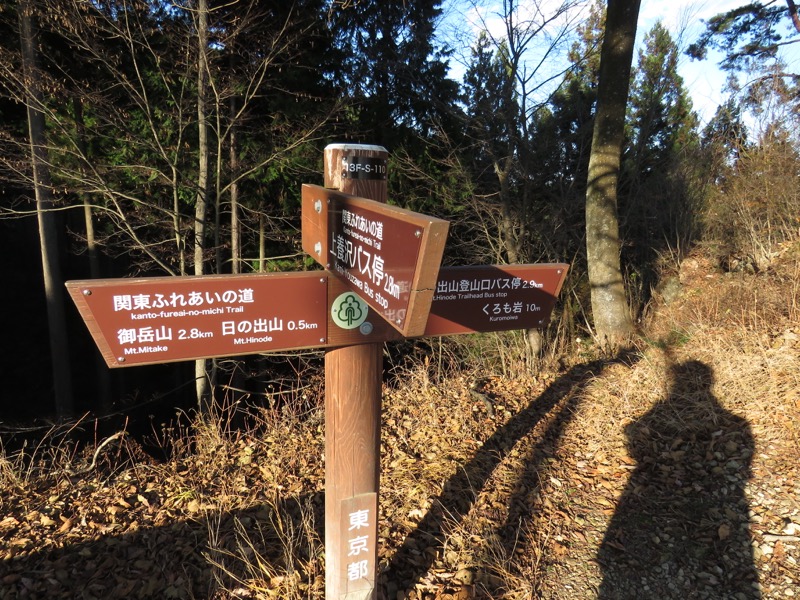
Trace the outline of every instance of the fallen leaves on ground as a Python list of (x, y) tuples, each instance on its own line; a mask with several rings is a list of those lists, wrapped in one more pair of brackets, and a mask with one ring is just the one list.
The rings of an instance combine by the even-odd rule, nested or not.
[[(618, 356), (577, 357), (533, 374), (518, 366), (487, 365), (483, 373), (432, 374), (430, 365), (417, 365), (385, 388), (382, 413), (379, 596), (390, 600), (638, 598), (786, 598), (800, 588), (799, 426), (800, 327), (766, 275), (712, 276), (696, 271), (682, 277), (683, 295), (653, 316), (645, 344)], [(265, 411), (257, 425), (246, 431), (227, 428), (225, 419), (197, 423), (166, 463), (151, 459), (129, 435), (107, 445), (95, 469), (79, 475), (4, 458), (0, 499), (0, 599), (23, 598), (322, 598), (324, 593), (324, 426), (320, 407), (301, 416)], [(734, 321), (723, 309), (736, 295), (755, 291), (764, 292), (750, 319)]]

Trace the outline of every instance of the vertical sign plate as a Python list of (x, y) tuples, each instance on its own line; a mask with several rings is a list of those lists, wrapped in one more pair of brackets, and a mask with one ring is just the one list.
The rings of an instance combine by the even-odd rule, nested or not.
[(375, 586), (374, 576), (376, 572), (377, 546), (377, 517), (378, 505), (376, 493), (367, 493), (345, 499), (341, 501), (340, 536), (344, 556), (339, 557), (341, 590), (345, 590), (345, 598), (369, 598)]
[(343, 194), (315, 186), (303, 185), (303, 248), (327, 269), (341, 279), (382, 317), (405, 336), (415, 336), (423, 333), (441, 260), (448, 228), (448, 222), (392, 206)]

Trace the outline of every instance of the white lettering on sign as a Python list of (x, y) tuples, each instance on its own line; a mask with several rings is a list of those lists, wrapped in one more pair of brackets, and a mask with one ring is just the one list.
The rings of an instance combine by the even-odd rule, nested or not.
[(145, 320), (156, 319), (177, 318), (192, 317), (209, 316), (219, 314), (223, 314), (226, 312), (240, 312), (244, 307), (215, 307), (217, 308), (198, 309), (174, 311), (167, 311), (161, 310), (157, 312), (153, 311), (138, 313), (130, 313), (131, 320)]
[(368, 544), (369, 537), (365, 535), (366, 536), (359, 536), (352, 538), (348, 540), (348, 544), (349, 548), (347, 557), (357, 556), (362, 553), (366, 553), (369, 551)]
[[(118, 341), (121, 345), (128, 344), (136, 344), (157, 342), (169, 340), (173, 340), (173, 330), (162, 325), (160, 328), (144, 327), (137, 329), (118, 329), (117, 334)], [(215, 337), (212, 331), (204, 331), (198, 328), (192, 328), (190, 329), (178, 329), (176, 340), (190, 340), (210, 338)]]
[[(346, 209), (342, 209), (342, 221), (343, 225), (347, 226), (363, 234), (368, 234), (371, 238), (364, 238), (364, 236), (357, 236), (370, 245), (374, 245), (374, 241), (383, 241), (383, 222), (366, 218), (364, 216)], [(345, 232), (354, 237), (358, 235), (353, 231), (347, 231), (346, 227)]]
[(283, 319), (274, 317), (270, 319), (266, 318), (259, 318), (252, 320), (230, 321), (222, 321), (222, 336), (241, 334), (257, 333), (267, 333), (284, 330), (284, 323)]
[[(524, 280), (518, 277), (493, 277), (493, 278), (449, 280), (440, 280), (437, 284), (436, 293), (441, 294), (462, 293), (466, 294), (479, 292), (483, 292), (509, 290), (543, 289), (545, 285), (534, 280)], [(479, 298), (480, 296), (467, 295), (460, 299)]]
[(366, 553), (369, 557), (370, 539), (369, 535), (361, 535), (361, 529), (369, 531), (370, 527), (370, 509), (361, 509), (348, 514), (348, 533), (352, 532), (352, 537), (347, 538), (347, 556), (349, 560), (346, 566), (347, 577), (349, 581), (356, 581), (368, 577), (370, 573), (369, 560), (360, 558), (361, 553)]
[(378, 180), (385, 180), (387, 175), (387, 160), (374, 157), (364, 157), (350, 156), (342, 158), (342, 174), (343, 178), (365, 179)]
[[(135, 311), (168, 308), (193, 307), (253, 303), (254, 299), (253, 289), (246, 288), (235, 290), (226, 290), (222, 292), (207, 292), (193, 291), (186, 293), (174, 292), (168, 295), (158, 293), (148, 294), (122, 294), (113, 296), (114, 311)], [(148, 318), (166, 317), (197, 316), (188, 311), (184, 314), (161, 312)], [(196, 314), (216, 314), (200, 312)], [(221, 307), (218, 312), (223, 312)]]
[(348, 531), (358, 530), (369, 527), (369, 510), (360, 510), (349, 514), (349, 526)]
[(394, 321), (403, 321), (406, 316), (406, 309), (397, 309), (399, 310), (390, 309), (385, 312), (384, 315), (387, 320)]
[[(380, 251), (380, 244), (373, 239), (366, 238), (345, 228), (343, 233), (332, 232), (332, 242), (330, 246), (330, 253), (342, 264), (336, 263), (337, 271), (344, 274), (350, 271), (356, 271), (348, 277), (354, 284), (358, 280), (380, 287), (386, 276), (384, 269), (385, 259), (379, 254), (371, 249)], [(393, 287), (393, 280), (391, 286), (387, 278), (386, 287)], [(345, 236), (349, 236), (361, 243), (355, 242)], [(363, 290), (363, 283), (358, 287)], [(365, 277), (361, 279), (358, 274)]]
[(365, 578), (369, 575), (369, 566), (367, 560), (360, 560), (362, 561), (348, 563), (347, 568), (347, 576), (349, 581), (356, 581)]
[[(248, 320), (232, 321), (222, 321), (221, 326), (221, 336), (240, 336), (244, 334), (267, 334), (279, 331), (301, 331), (319, 329), (320, 324), (302, 319), (296, 320), (285, 320), (277, 317), (265, 318)], [(174, 340), (191, 340), (213, 338), (215, 333), (197, 328), (183, 329), (176, 329), (174, 335), (172, 327), (163, 326), (157, 327), (123, 328), (117, 330), (117, 338), (119, 343), (123, 345), (131, 345)], [(273, 337), (262, 335), (235, 338), (232, 343), (241, 344), (271, 342)]]
[(157, 352), (165, 352), (169, 350), (169, 346), (154, 346), (150, 347), (126, 348), (122, 349), (125, 355), (131, 355), (152, 353)]
[[(120, 344), (131, 344), (166, 341), (173, 339), (173, 329), (163, 326), (159, 328), (148, 327), (124, 329), (117, 330), (117, 337)], [(185, 334), (185, 330), (181, 330)]]
[(523, 312), (523, 302), (515, 302), (512, 304), (507, 302), (502, 304), (500, 303), (488, 304), (483, 308), (484, 313), (496, 315), (504, 314), (508, 315), (514, 313), (519, 314)]
[[(319, 329), (321, 324), (303, 319), (294, 320), (294, 319), (285, 320), (277, 317), (265, 318), (267, 317), (250, 320), (230, 321), (224, 321), (221, 323), (223, 336), (242, 334), (249, 334), (270, 333), (278, 331), (301, 331)], [(239, 341), (238, 343), (247, 343)]]

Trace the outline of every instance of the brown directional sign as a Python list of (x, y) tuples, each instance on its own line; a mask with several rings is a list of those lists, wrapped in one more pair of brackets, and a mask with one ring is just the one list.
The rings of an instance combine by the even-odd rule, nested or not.
[[(525, 265), (506, 265), (454, 267), (441, 267), (424, 336), (444, 336), (469, 333), (502, 331), (546, 327), (567, 273), (568, 264), (529, 264)], [(351, 325), (329, 321), (328, 345), (338, 346), (403, 339), (401, 335), (389, 327), (383, 319), (362, 305), (365, 310)], [(347, 285), (332, 277), (329, 286), (329, 301), (335, 303), (336, 298), (346, 299)]]
[[(388, 324), (384, 315), (371, 308), (344, 280), (319, 272), (73, 281), (66, 285), (109, 367), (119, 367), (307, 348), (335, 347), (403, 339), (403, 335)], [(565, 264), (472, 266), (441, 268), (425, 330), (421, 335), (435, 336), (544, 327), (548, 321), (568, 268)]]
[(540, 328), (547, 323), (566, 276), (568, 264), (535, 264), (531, 265), (515, 265), (460, 267), (441, 270), (437, 284), (431, 310), (424, 335), (428, 336), (521, 329)]
[(446, 221), (412, 212), (407, 210), (316, 186), (303, 185), (302, 231), (303, 249), (327, 269), (347, 283), (350, 289), (406, 337), (421, 335), (424, 331), (449, 225)]
[(324, 273), (278, 273), (240, 276), (176, 277), (74, 281), (65, 284), (109, 367), (117, 367), (187, 360), (199, 358), (240, 355), (294, 348), (316, 347), (326, 345), (328, 316), (327, 289), (328, 276)]

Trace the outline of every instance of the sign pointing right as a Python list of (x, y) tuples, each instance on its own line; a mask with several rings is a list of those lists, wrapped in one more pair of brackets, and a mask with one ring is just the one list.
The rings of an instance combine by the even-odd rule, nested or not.
[(505, 265), (441, 268), (424, 335), (429, 336), (536, 328), (541, 328), (547, 323), (566, 276), (568, 264), (535, 264), (531, 265)]

